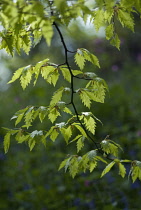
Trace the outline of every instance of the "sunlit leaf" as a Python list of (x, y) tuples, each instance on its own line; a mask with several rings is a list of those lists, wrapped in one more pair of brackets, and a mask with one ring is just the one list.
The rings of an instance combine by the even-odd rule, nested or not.
[(9, 149), (10, 143), (10, 139), (11, 133), (9, 131), (4, 137), (4, 144), (3, 142), (4, 146), (4, 150), (6, 154), (7, 153)]
[(124, 179), (126, 172), (126, 170), (123, 164), (120, 163), (118, 164), (119, 168), (119, 173)]
[(105, 169), (103, 171), (101, 175), (101, 177), (102, 177), (111, 170), (111, 169), (115, 163), (115, 161), (112, 161), (111, 163), (107, 165)]

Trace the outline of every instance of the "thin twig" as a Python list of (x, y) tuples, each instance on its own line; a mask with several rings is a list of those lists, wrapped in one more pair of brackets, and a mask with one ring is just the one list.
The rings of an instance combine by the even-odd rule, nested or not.
[(101, 143), (97, 142), (96, 143), (93, 139), (88, 133), (85, 127), (82, 123), (80, 119), (79, 120), (79, 115), (76, 107), (74, 103), (74, 92), (75, 94), (74, 87), (74, 78), (77, 76), (74, 76), (71, 68), (68, 61), (68, 52), (71, 53), (69, 52), (73, 53), (72, 52), (68, 50), (66, 44), (64, 40), (64, 38), (57, 24), (56, 23), (55, 21), (53, 24), (55, 27), (59, 35), (64, 48), (65, 54), (65, 62), (69, 70), (71, 77), (71, 103), (73, 107), (74, 111), (76, 115), (77, 120), (80, 124), (86, 133), (88, 137), (95, 145), (95, 146), (102, 155), (104, 153), (100, 150), (102, 149), (97, 146)]

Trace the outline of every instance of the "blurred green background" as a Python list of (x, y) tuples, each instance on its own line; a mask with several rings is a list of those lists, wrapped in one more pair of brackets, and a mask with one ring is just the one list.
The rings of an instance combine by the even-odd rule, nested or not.
[[(99, 179), (102, 167), (95, 170), (92, 173), (80, 174), (73, 180), (67, 172), (65, 175), (64, 171), (58, 171), (58, 167), (60, 163), (68, 153), (74, 152), (73, 148), (69, 150), (63, 140), (59, 138), (54, 144), (50, 140), (46, 149), (40, 144), (31, 153), (26, 145), (17, 145), (13, 139), (9, 152), (5, 155), (3, 149), (3, 131), (1, 128), (0, 137), (1, 144), (0, 157), (0, 165), (1, 169), (0, 178), (0, 210), (37, 210), (56, 210), (60, 209), (79, 210), (86, 209), (109, 210), (113, 209), (136, 210), (140, 210), (141, 188), (141, 182), (137, 181), (133, 184), (127, 176), (124, 180), (118, 174), (117, 169), (114, 169), (102, 179)], [(136, 22), (135, 33), (131, 33), (129, 30), (121, 29), (120, 25), (118, 29), (121, 40), (121, 49), (120, 51), (109, 45), (109, 41), (105, 41), (103, 28), (97, 35), (91, 26), (86, 26), (79, 20), (70, 25), (69, 30), (65, 28), (61, 28), (66, 42), (70, 50), (75, 50), (78, 48), (85, 48), (96, 55), (100, 59), (101, 69), (94, 69), (88, 62), (85, 68), (88, 72), (93, 71), (98, 75), (107, 81), (109, 88), (109, 92), (106, 97), (105, 104), (95, 103), (92, 106), (92, 112), (103, 122), (103, 126), (99, 123), (97, 124), (96, 135), (96, 139), (100, 141), (106, 137), (106, 135), (110, 135), (110, 138), (120, 144), (124, 149), (124, 153), (120, 157), (135, 160), (141, 160), (141, 61), (141, 24), (136, 16)], [(46, 58), (50, 58), (50, 61), (54, 63), (63, 63), (64, 59), (64, 54), (59, 37), (55, 32), (51, 47), (47, 47), (44, 40), (32, 50), (29, 56), (22, 53), (22, 56), (15, 55), (14, 58), (9, 57), (1, 50), (0, 83), (0, 127), (6, 127), (13, 128), (14, 124), (10, 119), (16, 111), (28, 105), (48, 105), (52, 93), (55, 89), (40, 78), (35, 87), (30, 84), (24, 92), (17, 81), (10, 85), (6, 84), (11, 77), (14, 71), (20, 67), (35, 63)], [(37, 122), (34, 129), (48, 129), (48, 122)], [(69, 58), (73, 69), (77, 68), (73, 60), (72, 54)], [(88, 144), (84, 150), (84, 152), (92, 149), (94, 145)], [(78, 103), (80, 111), (86, 109)], [(79, 80), (79, 87), (84, 86)], [(129, 168), (127, 164), (127, 172), (129, 172)]]

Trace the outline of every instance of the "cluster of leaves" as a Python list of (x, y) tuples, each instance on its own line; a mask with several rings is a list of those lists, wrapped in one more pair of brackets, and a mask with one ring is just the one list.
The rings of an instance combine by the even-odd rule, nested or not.
[[(68, 1), (32, 1), (30, 2), (22, 0), (13, 1), (3, 0), (0, 4), (1, 11), (0, 15), (0, 19), (3, 29), (0, 33), (1, 41), (0, 49), (5, 49), (9, 54), (14, 55), (14, 49), (18, 52), (22, 49), (28, 54), (32, 46), (36, 46), (43, 36), (49, 46), (53, 35), (53, 25), (56, 29), (60, 37), (65, 53), (65, 62), (62, 64), (49, 63), (49, 58), (39, 62), (35, 65), (30, 65), (17, 69), (9, 83), (19, 79), (23, 90), (29, 85), (34, 77), (34, 86), (40, 74), (50, 85), (56, 86), (60, 73), (69, 84), (70, 88), (62, 86), (55, 91), (48, 106), (29, 106), (15, 113), (12, 119), (15, 119), (15, 129), (6, 129), (7, 132), (4, 138), (4, 149), (6, 153), (10, 145), (10, 137), (14, 135), (17, 142), (20, 143), (26, 142), (31, 150), (34, 148), (35, 144), (42, 143), (46, 146), (48, 138), (55, 141), (60, 133), (67, 144), (76, 142), (77, 150), (78, 154), (84, 146), (84, 141), (88, 140), (92, 142), (95, 148), (82, 156), (77, 155), (73, 155), (63, 161), (58, 169), (65, 167), (65, 171), (69, 170), (71, 176), (73, 177), (80, 172), (84, 172), (88, 169), (91, 173), (95, 169), (99, 161), (103, 162), (108, 166), (102, 171), (101, 177), (105, 175), (116, 164), (119, 168), (119, 173), (123, 178), (126, 173), (126, 169), (122, 163), (131, 162), (131, 170), (129, 174), (134, 182), (137, 178), (141, 179), (141, 172), (140, 161), (120, 160), (118, 157), (118, 150), (122, 148), (113, 141), (105, 139), (101, 143), (94, 140), (95, 131), (97, 118), (90, 112), (84, 112), (80, 113), (73, 100), (78, 94), (83, 105), (90, 110), (92, 102), (97, 102), (104, 103), (105, 93), (108, 89), (105, 81), (92, 72), (85, 72), (85, 62), (88, 61), (95, 67), (100, 67), (99, 61), (97, 57), (84, 48), (80, 48), (73, 52), (69, 51), (64, 40), (62, 33), (57, 24), (63, 24), (68, 26), (71, 20), (81, 16), (85, 22), (89, 17), (97, 30), (104, 25), (106, 33), (106, 38), (113, 45), (120, 49), (120, 41), (116, 29), (115, 20), (119, 21), (123, 27), (126, 27), (134, 31), (134, 24), (133, 13), (137, 13), (141, 12), (141, 5), (140, 1), (133, 2), (133, 1), (122, 0), (117, 2), (113, 0), (106, 0), (104, 1), (96, 0), (93, 8), (88, 7), (86, 0)], [(47, 118), (53, 125), (47, 131), (39, 130), (29, 131), (33, 125), (34, 121), (38, 117), (42, 124)], [(71, 68), (68, 57), (68, 53), (74, 53), (74, 60), (79, 69), (75, 71)], [(88, 81), (85, 87), (81, 87), (75, 91), (74, 86), (74, 79)], [(62, 116), (62, 111), (72, 116), (65, 122), (59, 121), (58, 118)], [(65, 93), (70, 95), (68, 103), (62, 99)], [(19, 129), (17, 125), (23, 122)], [(111, 161), (108, 165), (107, 160)], [(71, 106), (70, 110), (67, 106)]]
[[(86, 155), (80, 156), (76, 155), (72, 155), (64, 160), (60, 165), (59, 170), (63, 168), (65, 168), (65, 173), (68, 169), (73, 178), (75, 177), (78, 172), (86, 172), (86, 170), (89, 170), (91, 173), (97, 166), (99, 161), (105, 163), (106, 165), (105, 169), (102, 171), (101, 176), (102, 177), (109, 172), (114, 165), (117, 165), (119, 171), (119, 175), (123, 178), (124, 178), (127, 172), (125, 166), (124, 167), (123, 163), (131, 163), (131, 169), (128, 176), (130, 177), (131, 176), (133, 183), (138, 177), (140, 181), (141, 179), (141, 163), (140, 161), (122, 160), (119, 159), (118, 156), (119, 149), (123, 149), (119, 145), (112, 141), (108, 139), (106, 139), (101, 142), (102, 149), (104, 153), (103, 157), (99, 156), (98, 156), (97, 152), (98, 154), (97, 148), (96, 150), (92, 150), (85, 154)], [(108, 155), (109, 153), (113, 155), (115, 158), (108, 164), (107, 160), (103, 159), (105, 158), (102, 158)], [(78, 150), (79, 152), (79, 147), (83, 145), (83, 141), (81, 139), (81, 144), (80, 142), (78, 146)]]
[(0, 49), (4, 49), (13, 56), (15, 48), (20, 55), (21, 48), (28, 54), (32, 46), (34, 46), (39, 43), (42, 37), (44, 37), (48, 45), (50, 45), (53, 34), (53, 25), (54, 21), (68, 26), (71, 20), (81, 16), (85, 22), (89, 17), (94, 24), (96, 30), (98, 31), (100, 27), (105, 26), (106, 35), (106, 39), (111, 41), (109, 42), (115, 46), (119, 49), (120, 45), (120, 41), (116, 29), (115, 20), (119, 21), (123, 27), (126, 27), (133, 31), (134, 31), (134, 22), (133, 13), (141, 12), (141, 3), (139, 0), (135, 1), (121, 0), (122, 1), (108, 0), (103, 1), (99, 0), (95, 1), (93, 8), (89, 8), (86, 0), (79, 0), (70, 2), (66, 0), (64, 1), (58, 1), (56, 0), (52, 1), (46, 0), (48, 1), (32, 1), (32, 3), (22, 0), (18, 0), (15, 2), (11, 0), (2, 0), (0, 4), (1, 11), (0, 16), (0, 21), (3, 29), (0, 33), (2, 40), (0, 45)]

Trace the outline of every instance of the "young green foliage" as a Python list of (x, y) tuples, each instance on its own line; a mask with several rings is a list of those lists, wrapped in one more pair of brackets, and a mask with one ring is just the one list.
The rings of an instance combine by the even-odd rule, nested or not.
[(77, 65), (78, 65), (81, 70), (83, 70), (85, 63), (86, 60), (99, 67), (100, 68), (99, 62), (98, 58), (87, 50), (82, 48), (78, 49), (77, 48), (77, 53), (75, 55), (75, 61)]
[(141, 161), (138, 161), (136, 160), (132, 162), (131, 169), (129, 173), (129, 176), (131, 176), (133, 183), (135, 182), (137, 178), (141, 181)]
[[(72, 177), (73, 179), (76, 175), (77, 174), (81, 172), (86, 172), (86, 170), (89, 170), (91, 172), (96, 168), (99, 161), (106, 163), (107, 163), (104, 159), (97, 155), (97, 150), (92, 150), (85, 154), (86, 155), (80, 156), (74, 155), (67, 159), (61, 162), (61, 163), (58, 170), (63, 169), (61, 168), (65, 168), (65, 173), (66, 171), (66, 167), (69, 170), (70, 174)], [(69, 163), (68, 161), (69, 159)]]
[(109, 172), (114, 165), (118, 165), (119, 171), (119, 176), (120, 174), (122, 178), (124, 178), (126, 174), (126, 169), (119, 159), (115, 159), (110, 163), (109, 163), (103, 171), (101, 175), (101, 177), (102, 177)]
[(105, 140), (102, 141), (101, 144), (102, 149), (104, 153), (108, 155), (108, 154), (112, 154), (113, 156), (118, 157), (118, 153), (120, 148), (122, 150), (121, 146), (118, 144), (110, 140), (105, 139)]
[[(79, 109), (75, 103), (75, 98), (80, 97), (80, 101), (84, 104), (85, 108), (90, 109), (92, 102), (97, 102), (104, 103), (106, 92), (108, 89), (106, 82), (100, 78), (93, 72), (85, 72), (84, 69), (87, 60), (95, 67), (100, 68), (99, 60), (94, 54), (83, 48), (79, 48), (73, 52), (68, 49), (59, 26), (63, 25), (68, 26), (71, 21), (81, 17), (85, 23), (89, 17), (93, 23), (97, 32), (103, 26), (105, 29), (106, 39), (109, 40), (110, 44), (120, 49), (120, 41), (118, 32), (115, 27), (118, 21), (121, 26), (130, 29), (133, 33), (135, 24), (134, 17), (134, 13), (141, 14), (141, 5), (140, 1), (124, 0), (114, 1), (116, 0), (98, 0), (94, 1), (94, 9), (87, 6), (86, 1), (82, 0), (77, 0), (72, 3), (66, 0), (43, 1), (37, 0), (27, 1), (19, 0), (15, 1), (3, 0), (0, 4), (0, 22), (2, 26), (0, 33), (0, 49), (5, 49), (7, 53), (13, 56), (16, 51), (19, 55), (23, 51), (28, 55), (30, 50), (41, 41), (43, 37), (49, 47), (54, 33), (54, 26), (60, 37), (64, 51), (65, 57), (63, 64), (58, 64), (50, 63), (48, 58), (39, 62), (34, 65), (30, 65), (17, 69), (9, 83), (12, 83), (19, 79), (23, 90), (33, 81), (33, 85), (35, 85), (40, 75), (47, 83), (56, 86), (57, 82), (61, 77), (61, 87), (56, 88), (49, 102), (46, 106), (36, 106), (32, 105), (17, 111), (11, 119), (15, 121), (16, 128), (12, 129), (6, 129), (6, 134), (4, 138), (4, 150), (6, 154), (9, 150), (11, 138), (14, 136), (17, 143), (27, 143), (31, 152), (35, 146), (42, 143), (45, 147), (48, 139), (54, 142), (59, 138), (64, 140), (67, 145), (71, 143), (76, 143), (76, 153), (82, 153), (87, 141), (91, 141), (93, 149), (85, 154), (79, 155), (71, 155), (60, 164), (59, 170), (65, 167), (65, 172), (68, 171), (73, 178), (79, 173), (88, 171), (93, 172), (99, 163), (107, 164), (101, 175), (101, 178), (110, 171), (115, 164), (118, 168), (119, 174), (123, 179), (127, 173), (124, 164), (131, 162), (131, 169), (129, 175), (134, 183), (137, 178), (141, 179), (141, 161), (135, 161), (117, 159), (119, 155), (119, 150), (122, 150), (121, 146), (113, 141), (108, 139), (98, 142), (94, 139), (97, 118), (90, 112), (85, 111), (80, 113)], [(49, 123), (50, 127), (45, 130), (36, 130), (33, 125), (34, 121), (38, 119), (42, 123)], [(73, 70), (70, 64), (68, 53), (73, 53), (75, 62), (79, 69)], [(87, 81), (86, 87), (80, 87), (76, 90), (73, 82), (81, 80)], [(63, 98), (66, 93), (70, 100), (66, 102)], [(64, 81), (69, 83), (69, 87), (62, 86)], [(65, 112), (65, 120), (61, 118)], [(112, 162), (108, 163), (109, 159)]]
[(85, 88), (81, 88), (77, 90), (76, 89), (76, 93), (78, 93), (81, 100), (84, 105), (90, 109), (91, 105), (92, 100), (93, 101), (97, 102), (104, 103), (105, 95), (107, 87), (107, 86), (104, 80), (100, 79), (102, 78), (94, 77), (96, 78), (90, 79), (90, 80), (87, 84)]
[(17, 133), (18, 131), (19, 130), (15, 130), (4, 128), (6, 131), (7, 132), (5, 136), (4, 135), (4, 140), (3, 145), (4, 143), (4, 149), (5, 153), (7, 153), (9, 149), (11, 140), (11, 136)]
[(83, 122), (87, 130), (91, 132), (93, 134), (95, 134), (96, 123), (94, 118), (91, 112), (82, 112), (82, 114), (79, 118), (81, 119), (79, 120), (83, 120)]

